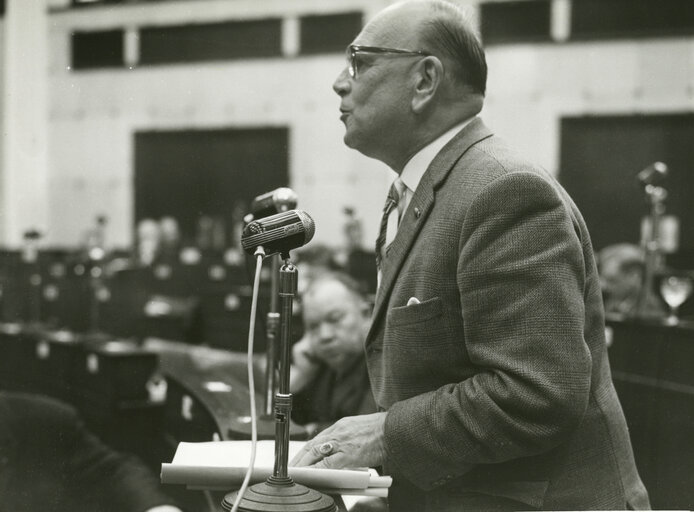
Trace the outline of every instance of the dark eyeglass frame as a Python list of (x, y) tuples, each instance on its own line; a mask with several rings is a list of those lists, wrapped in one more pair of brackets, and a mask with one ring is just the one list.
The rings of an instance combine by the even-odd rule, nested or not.
[(432, 54), (425, 51), (415, 50), (409, 50), (393, 48), (371, 46), (353, 45), (348, 46), (349, 60), (348, 72), (350, 76), (355, 79), (357, 78), (357, 63), (356, 58), (358, 53), (369, 53), (385, 55), (389, 55), (394, 57), (401, 56), (431, 56)]

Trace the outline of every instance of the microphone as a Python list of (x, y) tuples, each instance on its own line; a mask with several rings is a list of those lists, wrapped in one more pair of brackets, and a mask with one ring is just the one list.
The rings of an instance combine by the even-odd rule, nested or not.
[(644, 186), (651, 185), (655, 186), (664, 181), (668, 174), (668, 168), (666, 164), (662, 162), (654, 162), (637, 174), (637, 180)]
[(258, 246), (262, 246), (267, 256), (279, 253), (286, 259), (290, 250), (300, 247), (308, 243), (313, 237), (315, 233), (315, 225), (313, 219), (305, 212), (301, 210), (291, 210), (252, 221), (245, 228), (241, 237), (241, 243), (244, 250), (249, 254), (253, 254)]
[(287, 211), (296, 208), (297, 204), (297, 195), (292, 189), (285, 187), (281, 187), (258, 196), (253, 200), (250, 207), (252, 216), (252, 220), (260, 219), (274, 214)]

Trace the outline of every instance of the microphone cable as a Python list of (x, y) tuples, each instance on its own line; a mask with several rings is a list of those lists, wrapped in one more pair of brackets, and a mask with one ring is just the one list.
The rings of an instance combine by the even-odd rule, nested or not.
[(248, 487), (255, 463), (257, 444), (257, 425), (255, 395), (254, 373), (253, 364), (255, 323), (256, 319), (259, 286), (263, 260), (265, 252), (262, 246), (258, 246), (254, 254), (256, 258), (256, 267), (254, 279), (252, 300), (251, 307), (248, 338), (248, 352), (247, 356), (248, 380), (250, 399), (251, 435), (251, 450), (249, 466), (241, 487), (238, 492), (237, 497), (233, 506), (231, 512), (237, 512), (246, 490)]

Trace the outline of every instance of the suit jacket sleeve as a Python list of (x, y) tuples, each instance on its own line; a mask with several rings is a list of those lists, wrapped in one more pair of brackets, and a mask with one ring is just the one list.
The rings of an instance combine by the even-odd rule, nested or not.
[(471, 362), (479, 370), (470, 378), (396, 403), (389, 409), (385, 426), (387, 464), (424, 489), (431, 489), (463, 474), (478, 464), (491, 464), (545, 452), (563, 441), (579, 423), (587, 407), (591, 376), (590, 352), (583, 338), (585, 274), (581, 241), (568, 208), (553, 184), (533, 172), (514, 172), (496, 179), (481, 190), (471, 203), (462, 225), (456, 274), (465, 332), (454, 333), (464, 345)]
[(149, 469), (135, 457), (117, 452), (106, 446), (93, 434), (87, 430), (81, 420), (72, 408), (64, 407), (62, 417), (55, 415), (52, 420), (63, 425), (57, 425), (60, 436), (60, 442), (64, 444), (65, 456), (62, 462), (62, 469), (68, 477), (67, 484), (68, 492), (75, 504), (85, 510), (99, 510), (117, 512), (141, 512), (153, 507), (166, 504), (175, 505), (174, 501), (159, 490), (160, 484)]

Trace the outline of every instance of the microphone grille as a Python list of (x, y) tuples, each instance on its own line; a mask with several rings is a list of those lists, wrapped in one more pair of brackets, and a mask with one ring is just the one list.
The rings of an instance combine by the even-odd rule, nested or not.
[(313, 219), (309, 214), (302, 210), (295, 210), (301, 221), (304, 227), (305, 232), (304, 239), (305, 237), (304, 244), (305, 244), (311, 241), (315, 233), (315, 224)]

